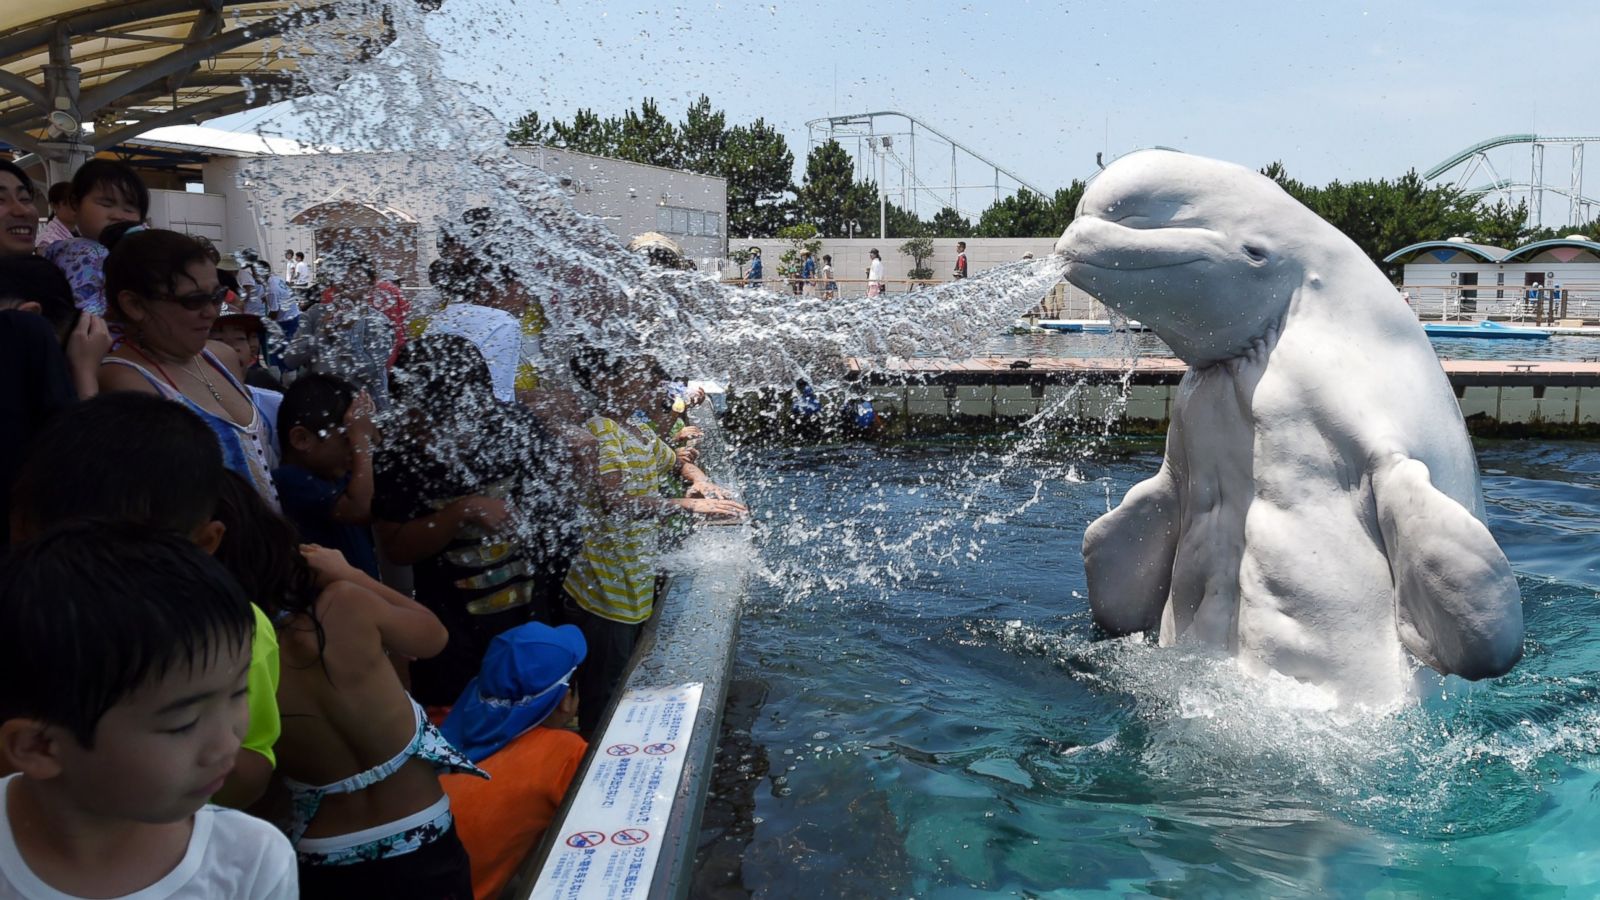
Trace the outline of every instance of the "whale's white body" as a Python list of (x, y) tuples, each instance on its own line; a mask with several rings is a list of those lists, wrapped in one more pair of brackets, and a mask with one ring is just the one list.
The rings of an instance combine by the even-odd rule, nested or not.
[(1089, 185), (1077, 218), (1058, 242), (1071, 282), (1151, 327), (1190, 365), (1173, 406), (1163, 466), (1088, 530), (1083, 548), (1095, 621), (1113, 634), (1158, 629), (1162, 645), (1197, 643), (1232, 653), (1247, 670), (1267, 669), (1327, 686), (1344, 700), (1381, 705), (1409, 696), (1413, 667), (1406, 652), (1439, 671), (1476, 679), (1504, 673), (1520, 658), (1523, 630), (1519, 592), (1507, 562), (1485, 527), (1475, 459), (1455, 397), (1426, 336), (1392, 286), (1351, 241), (1258, 173), (1230, 164), (1166, 151), (1147, 151), (1118, 160)]

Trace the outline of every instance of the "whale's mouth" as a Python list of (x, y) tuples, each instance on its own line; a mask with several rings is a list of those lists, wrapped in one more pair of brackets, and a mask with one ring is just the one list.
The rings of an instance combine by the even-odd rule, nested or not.
[(1228, 242), (1223, 234), (1210, 228), (1165, 223), (1142, 227), (1123, 223), (1131, 220), (1142, 223), (1150, 220), (1146, 216), (1132, 215), (1116, 221), (1094, 216), (1076, 218), (1057, 243), (1055, 249), (1073, 267), (1085, 267), (1104, 272), (1147, 272), (1172, 269), (1227, 256)]
[(1206, 257), (1198, 256), (1184, 260), (1165, 262), (1151, 262), (1143, 264), (1118, 262), (1111, 264), (1098, 263), (1088, 259), (1076, 258), (1069, 254), (1064, 254), (1070, 267), (1078, 268), (1089, 268), (1113, 272), (1145, 272), (1182, 267), (1204, 261)]

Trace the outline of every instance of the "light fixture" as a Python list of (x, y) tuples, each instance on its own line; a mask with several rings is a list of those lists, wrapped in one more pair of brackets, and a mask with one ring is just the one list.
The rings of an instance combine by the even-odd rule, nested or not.
[(63, 110), (53, 110), (47, 116), (47, 121), (51, 129), (64, 135), (74, 135), (78, 133), (81, 124), (70, 112)]

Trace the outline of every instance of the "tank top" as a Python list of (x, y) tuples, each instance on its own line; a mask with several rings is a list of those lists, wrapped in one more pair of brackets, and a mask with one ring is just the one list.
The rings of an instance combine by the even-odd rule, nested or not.
[(271, 467), (267, 450), (266, 423), (251, 394), (245, 390), (209, 351), (202, 351), (202, 358), (251, 404), (252, 417), (249, 425), (241, 425), (224, 416), (220, 416), (199, 405), (172, 385), (135, 362), (112, 356), (103, 357), (102, 363), (128, 367), (137, 372), (164, 398), (181, 403), (200, 416), (217, 436), (221, 446), (225, 465), (251, 482), (259, 493), (275, 511), (280, 510), (279, 498), (270, 474)]

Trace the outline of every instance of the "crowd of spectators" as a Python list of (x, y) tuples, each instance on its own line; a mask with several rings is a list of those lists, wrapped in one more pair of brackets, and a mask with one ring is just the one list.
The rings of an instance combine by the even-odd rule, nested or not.
[(421, 316), (359, 247), (320, 248), (314, 285), (302, 251), (286, 252), (280, 272), (253, 250), (222, 251), (200, 237), (148, 226), (149, 193), (135, 171), (116, 161), (93, 160), (48, 193), (51, 216), (41, 227), (34, 185), (14, 163), (0, 164), (0, 548), (0, 896), (327, 897), (497, 897), (558, 808), (658, 600), (658, 556), (669, 519), (737, 519), (748, 511), (702, 470), (687, 409), (700, 399), (642, 350), (544, 346), (545, 309), (494, 242), (494, 214), (478, 208), (444, 231), (430, 279), (444, 301)]

